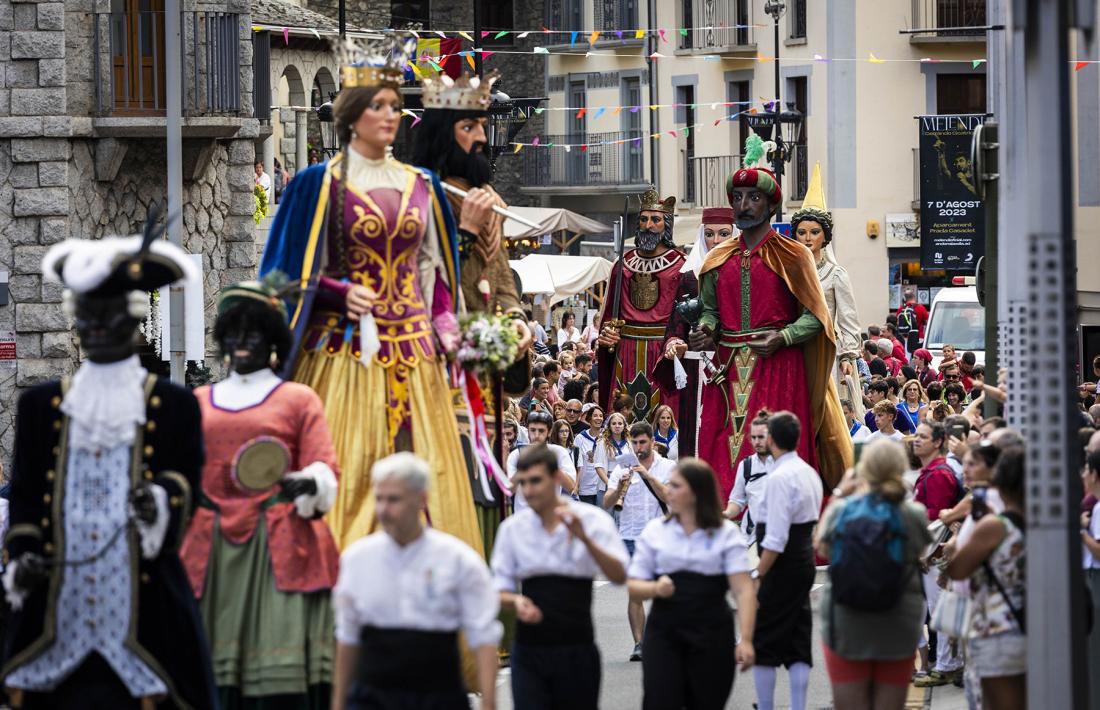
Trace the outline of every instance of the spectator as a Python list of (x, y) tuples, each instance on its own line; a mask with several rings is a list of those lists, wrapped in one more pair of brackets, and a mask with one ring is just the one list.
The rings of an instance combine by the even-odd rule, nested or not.
[(263, 162), (258, 160), (255, 164), (255, 182), (266, 194), (268, 214), (274, 214), (274, 195), (273, 184), (271, 176), (265, 172)]
[(665, 451), (662, 455), (673, 462), (678, 459), (679, 440), (673, 409), (667, 405), (660, 405), (655, 412), (654, 419), (656, 426), (654, 432), (654, 438), (657, 443), (665, 447)]
[(563, 351), (559, 354), (558, 360), (560, 369), (560, 373), (556, 384), (560, 394), (564, 397), (564, 388), (567, 383), (573, 379), (576, 374), (574, 367), (574, 356), (573, 352)]
[(909, 379), (901, 388), (902, 396), (897, 405), (897, 409), (906, 419), (910, 426), (911, 431), (915, 431), (922, 417), (923, 411), (927, 405), (928, 401), (927, 395), (917, 379)]
[(587, 325), (581, 333), (580, 342), (584, 344), (588, 351), (593, 351), (600, 332), (599, 318), (597, 317), (592, 319), (592, 322)]
[(1088, 414), (1093, 423), (1093, 428), (1100, 428), (1100, 404), (1094, 404), (1088, 409)]
[(531, 399), (528, 401), (527, 410), (528, 414), (535, 411), (539, 411), (543, 412), (549, 416), (553, 414), (552, 406), (549, 400), (549, 397), (552, 389), (549, 382), (543, 377), (536, 377), (532, 383)]
[(516, 448), (518, 441), (518, 432), (519, 426), (515, 419), (505, 418), (502, 424), (503, 447), (504, 453), (509, 453)]
[(961, 486), (963, 481), (963, 458), (969, 447), (969, 441), (971, 430), (970, 420), (965, 415), (949, 415), (944, 419), (945, 434), (947, 438), (947, 453), (945, 460), (954, 473)]
[[(977, 366), (975, 353), (971, 351), (967, 351), (963, 353), (959, 362), (959, 367), (961, 375), (961, 383), (968, 392), (974, 387), (974, 379)], [(984, 378), (984, 368), (982, 372)]]
[(554, 420), (564, 420), (566, 415), (566, 406), (565, 401), (559, 399), (559, 400), (553, 403), (551, 409)]
[(594, 357), (589, 353), (579, 353), (575, 359), (575, 366), (577, 375), (583, 375), (587, 377), (591, 380), (594, 363)]
[(884, 379), (890, 374), (889, 369), (881, 357), (876, 357), (869, 363), (868, 367), (872, 380), (876, 378)]
[(888, 321), (885, 327), (885, 337), (892, 343), (892, 356), (901, 363), (908, 363), (908, 355), (906, 346), (899, 338), (897, 334), (897, 325)]
[(573, 379), (566, 383), (562, 391), (562, 398), (567, 401), (575, 399), (583, 402), (590, 383), (589, 378), (584, 375), (576, 375)]
[(286, 180), (285, 173), (279, 160), (275, 157), (274, 162), (274, 173), (273, 178), (275, 202), (277, 203), (280, 201), (282, 193), (285, 187)]
[(546, 344), (547, 336), (546, 332), (541, 323), (534, 319), (532, 310), (529, 308), (525, 310), (525, 315), (535, 343)]
[[(627, 427), (626, 421), (621, 413), (615, 412), (606, 418), (605, 426), (597, 444), (594, 456), (594, 465), (597, 470), (597, 474), (604, 484), (603, 490), (606, 494), (606, 483), (610, 474), (615, 469), (617, 457), (621, 456), (628, 450), (626, 433)], [(598, 504), (602, 505), (603, 498), (598, 498)]]
[(929, 316), (928, 310), (921, 304), (917, 303), (917, 295), (915, 290), (905, 290), (905, 300), (896, 313), (899, 329), (903, 327), (908, 318), (906, 312), (911, 311), (915, 319), (919, 340), (923, 342), (925, 333), (925, 329)]
[[(554, 476), (558, 484), (558, 491), (559, 495), (563, 490), (572, 490), (575, 486), (576, 470), (573, 464), (571, 452), (549, 441), (553, 423), (549, 414), (541, 411), (532, 411), (529, 415), (528, 430), (531, 444), (546, 444), (558, 459), (558, 466)], [(521, 450), (516, 448), (507, 458), (505, 464), (505, 470), (510, 480), (515, 477), (518, 465), (518, 460)], [(514, 490), (513, 501), (514, 512), (518, 512), (527, 506), (521, 490), (513, 486)]]
[[(875, 442), (865, 447), (856, 470), (860, 492), (850, 497), (835, 496), (819, 527), (817, 546), (818, 555), (826, 560), (846, 539), (845, 526), (854, 525), (857, 503), (889, 508), (889, 517), (897, 526), (903, 545), (899, 553), (903, 583), (894, 603), (879, 611), (867, 611), (835, 601), (831, 582), (826, 584), (820, 608), (824, 655), (833, 690), (833, 702), (838, 709), (885, 710), (903, 708), (913, 670), (913, 650), (917, 646), (925, 613), (922, 585), (917, 571), (924, 546), (930, 541), (925, 510), (920, 504), (906, 501), (906, 487), (901, 476), (909, 464), (904, 448), (896, 443)], [(845, 511), (852, 506), (852, 517), (845, 521)]]
[(885, 399), (876, 403), (872, 409), (877, 429), (868, 439), (868, 443), (884, 438), (900, 442), (905, 436), (894, 428), (894, 422), (899, 412), (897, 406)]
[(890, 376), (896, 376), (900, 371), (901, 366), (904, 360), (900, 360), (893, 355), (894, 349), (893, 343), (888, 338), (883, 338), (877, 341), (878, 353), (880, 357), (886, 366)]
[(612, 409), (616, 413), (621, 413), (629, 424), (634, 422), (634, 401), (632, 397), (624, 394), (615, 398)]
[[(889, 401), (888, 396), (891, 389), (885, 380), (875, 380), (868, 386), (867, 399), (870, 406), (865, 414), (864, 423), (872, 433), (878, 430), (873, 411), (874, 405), (881, 401)], [(908, 420), (897, 410), (893, 427), (904, 434), (912, 433)]]
[(555, 360), (550, 360), (543, 364), (542, 373), (542, 377), (548, 381), (552, 385), (548, 394), (548, 400), (552, 404), (561, 400), (556, 385), (559, 380), (560, 370), (559, 364)]
[[(551, 429), (550, 442), (559, 446), (566, 450), (570, 455), (574, 465), (574, 470), (580, 470), (578, 452), (574, 444), (574, 434), (572, 429), (568, 422), (564, 419), (558, 419), (554, 421)], [(577, 487), (580, 482), (580, 476), (576, 476), (574, 480), (574, 488), (569, 493), (574, 496), (578, 495)]]
[(966, 393), (962, 385), (955, 381), (948, 381), (944, 388), (944, 400), (955, 414), (962, 414), (967, 404), (966, 397)]
[(930, 403), (942, 400), (943, 394), (943, 383), (937, 380), (929, 383), (926, 387), (926, 392)]
[[(750, 426), (750, 441), (754, 453), (740, 460), (735, 473), (735, 481), (724, 512), (725, 517), (731, 520), (736, 520), (743, 515), (741, 527), (748, 538), (750, 547), (756, 541), (755, 525), (763, 522), (763, 498), (767, 482), (766, 477), (774, 463), (767, 444), (768, 432), (767, 424), (770, 413), (766, 409), (759, 411)], [(753, 515), (759, 516), (759, 520), (754, 520)]]
[(604, 418), (603, 410), (594, 405), (585, 413), (584, 428), (575, 434), (574, 443), (578, 453), (576, 458), (579, 462), (579, 499), (583, 502), (598, 506), (606, 487), (606, 462), (601, 470), (597, 470), (596, 459)]
[(1006, 710), (1024, 709), (1027, 703), (1026, 678), (1027, 655), (1024, 617), (1026, 581), (1026, 545), (1024, 535), (1024, 450), (1013, 446), (999, 455), (993, 481), (1005, 506), (1002, 514), (989, 514), (976, 507), (972, 515), (978, 517), (970, 538), (959, 546), (946, 569), (948, 576), (957, 580), (968, 579), (972, 601), (968, 642), (969, 659), (981, 683), (983, 705)]
[(844, 415), (849, 428), (849, 432), (852, 439), (853, 443), (863, 443), (871, 436), (872, 432), (866, 425), (855, 416), (854, 410), (851, 402), (846, 399), (842, 399), (841, 404)]
[(562, 311), (561, 320), (561, 325), (557, 333), (557, 344), (560, 350), (566, 342), (577, 343), (581, 338), (581, 334), (575, 325), (575, 316), (574, 312), (570, 310)]
[(911, 380), (918, 380), (918, 374), (913, 366), (908, 364), (903, 364), (900, 371), (899, 376), (901, 382), (907, 382)]
[[(918, 426), (913, 443), (914, 454), (920, 459), (921, 467), (914, 489), (914, 500), (925, 506), (929, 521), (937, 520), (941, 510), (950, 509), (960, 500), (958, 483), (953, 472), (946, 462), (944, 452), (946, 441), (944, 428), (941, 424), (924, 422)], [(918, 687), (928, 687), (948, 684), (961, 680), (961, 661), (951, 647), (951, 641), (946, 634), (939, 634), (935, 665), (928, 675), (917, 679), (914, 684)], [(939, 584), (940, 570), (934, 564), (922, 577), (929, 615), (934, 610), (941, 591)]]
[(901, 384), (902, 380), (897, 376), (891, 376), (884, 379), (886, 380), (889, 390), (887, 398), (895, 405), (899, 402), (900, 396)]
[(918, 348), (914, 353), (911, 361), (914, 368), (917, 372), (920, 383), (924, 388), (928, 388), (930, 384), (938, 379), (938, 372), (931, 368), (932, 356), (929, 350), (922, 348)]
[(995, 416), (985, 419), (979, 427), (982, 438), (989, 438), (995, 430), (1005, 428), (1007, 424), (1003, 417)]
[(582, 405), (579, 399), (573, 399), (566, 400), (565, 407), (565, 419), (571, 427), (572, 432), (576, 435), (588, 428), (588, 424), (581, 419), (582, 409)]
[[(1083, 562), (1085, 581), (1090, 594), (1094, 617), (1100, 610), (1100, 502), (1095, 502), (1092, 509), (1081, 514), (1081, 536), (1083, 547)], [(1096, 671), (1097, 660), (1100, 659), (1100, 625), (1094, 621), (1092, 629), (1088, 637), (1088, 659), (1093, 671), (1089, 673), (1090, 683), (1090, 710), (1097, 710), (1100, 706), (1100, 675)], [(1095, 498), (1100, 497), (1100, 452), (1088, 453), (1086, 464), (1082, 472), (1082, 483), (1086, 492)]]
[(930, 402), (925, 419), (925, 421), (933, 421), (942, 424), (950, 413), (951, 409), (944, 401), (940, 400)]

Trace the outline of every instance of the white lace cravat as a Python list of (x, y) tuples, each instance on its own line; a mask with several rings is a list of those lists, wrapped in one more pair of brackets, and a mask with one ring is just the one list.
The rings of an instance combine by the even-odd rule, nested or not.
[(148, 373), (141, 365), (137, 355), (118, 362), (103, 364), (86, 361), (79, 367), (61, 405), (61, 409), (71, 420), (69, 444), (74, 447), (91, 451), (110, 449), (122, 444), (132, 445), (136, 427), (146, 422), (146, 412), (144, 387)]

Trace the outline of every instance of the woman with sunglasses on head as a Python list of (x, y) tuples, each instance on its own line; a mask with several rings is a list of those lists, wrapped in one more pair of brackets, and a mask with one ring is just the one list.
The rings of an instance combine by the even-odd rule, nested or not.
[[(632, 601), (654, 600), (643, 637), (643, 709), (654, 710), (689, 708), (696, 710), (724, 709), (733, 685), (735, 664), (745, 671), (754, 664), (753, 638), (756, 610), (756, 594), (751, 580), (744, 536), (733, 522), (723, 518), (716, 476), (708, 464), (698, 459), (688, 458), (678, 463), (667, 484), (668, 515), (650, 521), (636, 541), (636, 549), (628, 569), (628, 587)], [(732, 591), (736, 599), (741, 639), (735, 643), (734, 617), (725, 596)]]

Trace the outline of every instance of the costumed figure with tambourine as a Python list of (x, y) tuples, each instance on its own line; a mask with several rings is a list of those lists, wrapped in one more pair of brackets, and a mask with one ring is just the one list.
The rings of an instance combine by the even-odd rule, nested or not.
[(321, 516), (331, 508), (337, 492), (337, 463), (321, 399), (304, 384), (283, 381), (274, 371), (288, 354), (292, 343), (283, 302), (272, 285), (248, 281), (227, 287), (220, 295), (214, 334), (231, 371), (225, 380), (194, 390), (201, 408), (206, 452), (201, 494), (181, 554), (206, 624), (221, 707), (261, 708), (274, 701), (306, 709), (323, 710), (329, 707), (333, 667), (333, 616), (329, 594), (337, 579), (339, 556), (332, 534)]
[(138, 328), (149, 309), (150, 292), (183, 279), (189, 288), (201, 287), (189, 254), (161, 238), (164, 230), (153, 207), (144, 234), (95, 240), (69, 239), (51, 247), (42, 263), (43, 278), (63, 284), (66, 309), (73, 315), (85, 359), (73, 376), (32, 387), (19, 398), (10, 493), (10, 528), (5, 540), (4, 592), (12, 609), (4, 645), (4, 681), (12, 708), (213, 708), (217, 702), (205, 633), (178, 551), (197, 497), (204, 450), (199, 405), (190, 391), (147, 373), (134, 351)]
[(791, 218), (792, 230), (794, 237), (812, 251), (826, 302), (835, 329), (837, 359), (833, 374), (841, 399), (850, 402), (857, 416), (862, 417), (864, 412), (862, 392), (855, 363), (861, 352), (861, 328), (849, 274), (836, 260), (831, 244), (833, 240), (833, 218), (826, 206), (819, 164), (815, 165), (807, 191), (801, 207)]
[(390, 34), (381, 40), (365, 39), (342, 44), (343, 87), (334, 104), (335, 130), (344, 148), (335, 158), (298, 173), (283, 196), (262, 258), (261, 275), (280, 270), (302, 289), (288, 309), (294, 340), (284, 374), (314, 389), (323, 401), (341, 472), (336, 503), (326, 518), (341, 549), (377, 528), (369, 470), (376, 461), (396, 451), (412, 451), (428, 462), (433, 475), (427, 517), (431, 524), (481, 551), (482, 541), (452, 407), (438, 406), (450, 387), (443, 355), (454, 351), (459, 339), (456, 311), (461, 296), (454, 220), (438, 179), (429, 171), (407, 165), (387, 156), (400, 124), (405, 67), (415, 47), (415, 37)]
[(680, 425), (681, 455), (693, 455), (684, 445), (694, 442), (694, 406), (686, 415), (680, 408), (685, 391), (690, 398), (695, 390), (695, 368), (676, 367), (675, 358), (683, 354), (690, 327), (677, 311), (677, 302), (697, 296), (697, 279), (691, 270), (682, 270), (687, 258), (675, 245), (672, 236), (676, 197), (662, 199), (654, 187), (642, 195), (634, 248), (622, 252), (612, 269), (600, 318), (601, 328), (598, 354), (600, 405), (610, 412), (616, 398), (625, 395), (632, 397), (635, 421), (650, 420), (660, 405), (668, 405), (676, 412)]
[(728, 499), (740, 459), (754, 454), (748, 434), (754, 414), (762, 410), (794, 412), (803, 426), (797, 448), (799, 456), (818, 471), (830, 491), (853, 461), (852, 447), (832, 377), (835, 360), (835, 339), (832, 322), (810, 250), (773, 230), (769, 220), (782, 199), (781, 188), (769, 170), (753, 167), (766, 153), (763, 141), (753, 133), (746, 145), (744, 166), (728, 176), (726, 190), (741, 235), (718, 245), (708, 253), (701, 269), (699, 329), (691, 334), (691, 345), (698, 350), (716, 350), (713, 370), (703, 388), (699, 434), (699, 456), (712, 465), (718, 477), (723, 500)]
[(423, 113), (412, 132), (414, 141), (412, 162), (437, 174), (444, 184), (460, 189), (466, 196), (448, 192), (447, 196), (458, 232), (463, 313), (508, 317), (520, 340), (519, 358), (504, 375), (477, 374), (467, 369), (453, 386), (455, 407), (482, 531), (486, 559), (492, 550), (495, 533), (506, 511), (505, 498), (494, 476), (485, 469), (494, 467), (485, 457), (495, 457), (489, 435), (495, 435), (497, 402), (493, 398), (510, 392), (522, 394), (530, 385), (530, 363), (527, 351), (532, 339), (508, 257), (504, 236), (504, 216), (491, 208), (507, 206), (492, 186), (493, 169), (487, 137), (488, 114), (493, 88), (499, 77), (495, 71), (480, 77), (464, 75), (455, 80), (443, 73), (426, 75), (421, 81)]

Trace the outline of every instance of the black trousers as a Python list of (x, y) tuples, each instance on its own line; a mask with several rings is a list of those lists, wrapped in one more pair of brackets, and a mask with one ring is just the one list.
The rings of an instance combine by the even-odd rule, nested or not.
[(601, 677), (601, 664), (599, 652), (594, 644), (540, 646), (516, 643), (510, 656), (513, 706), (527, 710), (596, 710), (599, 706), (599, 692)]
[(140, 708), (140, 700), (131, 696), (129, 690), (102, 656), (94, 652), (50, 693), (25, 692), (22, 706), (23, 710), (120, 710)]

